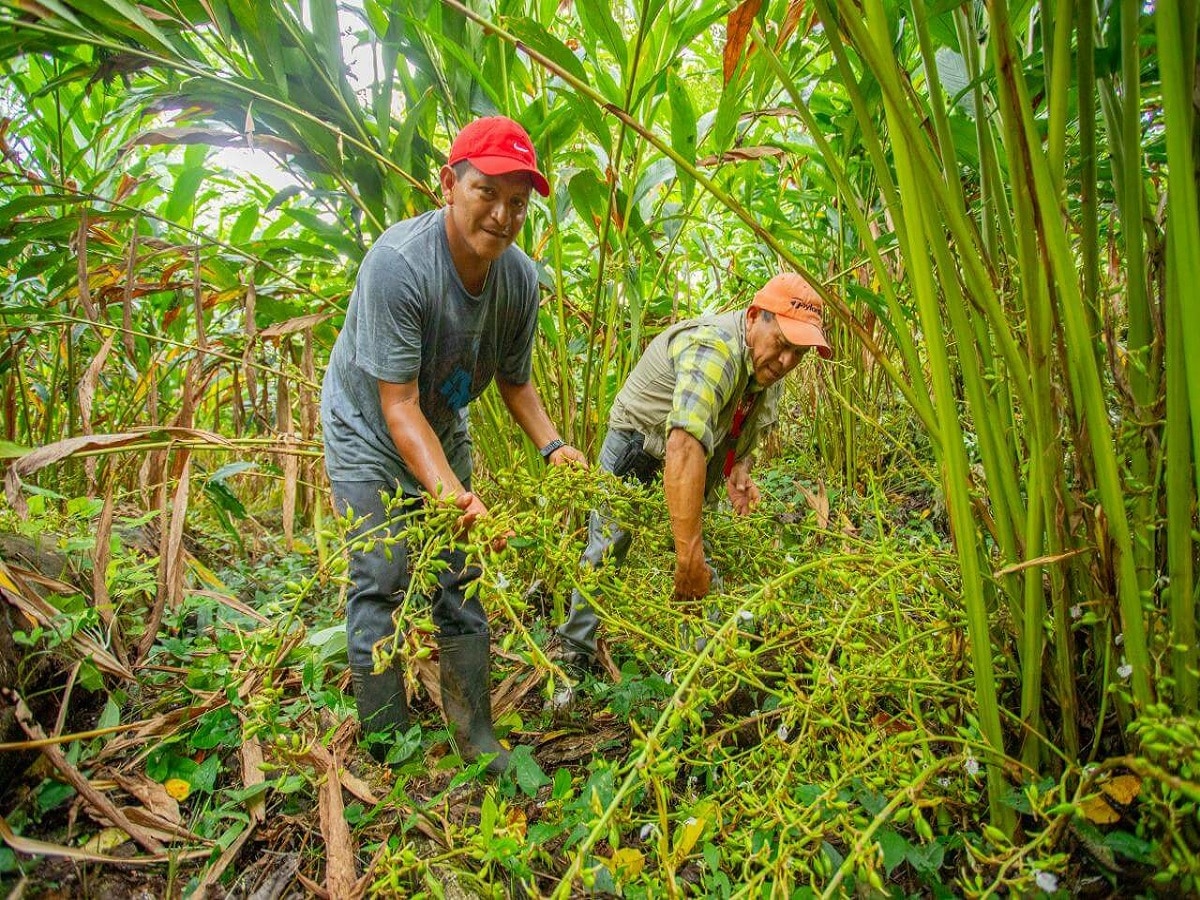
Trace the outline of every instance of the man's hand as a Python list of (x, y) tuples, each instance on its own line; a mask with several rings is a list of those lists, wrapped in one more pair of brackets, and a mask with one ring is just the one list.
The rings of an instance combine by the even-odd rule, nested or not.
[[(465, 492), (454, 497), (454, 502), (463, 513), (457, 524), (459, 535), (465, 538), (473, 524), (480, 518), (485, 516), (489, 513), (486, 507), (473, 492)], [(493, 538), (491, 548), (494, 553), (501, 553), (507, 545), (507, 539), (516, 535), (510, 528), (504, 535)]]
[(735, 464), (726, 482), (727, 493), (736, 515), (743, 516), (751, 512), (758, 504), (761, 498), (759, 489), (750, 476), (749, 471), (750, 465), (748, 459)]
[(473, 492), (464, 492), (453, 497), (454, 502), (463, 513), (457, 524), (460, 533), (465, 536), (478, 518), (487, 515), (488, 511), (486, 507)]
[(711, 584), (711, 572), (707, 564), (701, 547), (694, 552), (677, 556), (674, 584), (676, 598), (680, 600), (691, 600), (701, 598), (708, 594)]
[(588, 466), (587, 459), (578, 449), (568, 444), (564, 444), (549, 455), (547, 462), (551, 465), (555, 466), (570, 465), (577, 465), (587, 469)]

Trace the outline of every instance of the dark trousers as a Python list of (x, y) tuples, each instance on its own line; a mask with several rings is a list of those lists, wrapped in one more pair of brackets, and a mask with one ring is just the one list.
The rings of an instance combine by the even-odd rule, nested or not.
[[(369, 668), (373, 667), (372, 648), (377, 642), (393, 634), (397, 624), (392, 617), (406, 597), (410, 580), (405, 542), (401, 540), (383, 542), (383, 538), (394, 538), (403, 531), (406, 516), (418, 514), (423, 503), (420, 497), (405, 495), (405, 505), (387, 512), (383, 497), (393, 497), (397, 485), (379, 481), (357, 482), (333, 481), (332, 486), (335, 509), (343, 516), (349, 506), (358, 522), (348, 536), (351, 542), (349, 566), (350, 585), (347, 604), (347, 636), (349, 661), (352, 668)], [(450, 550), (439, 555), (449, 566), (438, 575), (438, 586), (427, 599), (431, 606), (431, 615), (441, 637), (488, 633), (487, 616), (478, 598), (466, 596), (467, 586), (480, 574), (477, 568), (467, 566), (462, 551)], [(376, 540), (369, 553), (354, 545), (364, 534)]]

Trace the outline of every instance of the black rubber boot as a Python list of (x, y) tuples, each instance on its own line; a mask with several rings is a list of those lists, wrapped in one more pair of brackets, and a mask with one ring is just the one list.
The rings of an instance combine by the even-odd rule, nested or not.
[[(352, 683), (361, 730), (361, 738), (375, 760), (383, 765), (394, 741), (406, 732), (409, 726), (407, 703), (401, 670), (395, 665), (376, 675), (371, 669), (351, 667)], [(368, 740), (369, 736), (381, 733), (387, 737)]]
[(460, 754), (466, 761), (472, 761), (482, 754), (497, 754), (488, 764), (486, 770), (489, 775), (496, 776), (506, 771), (510, 754), (496, 739), (492, 720), (490, 690), (490, 638), (487, 633), (440, 637), (440, 682), (443, 711)]

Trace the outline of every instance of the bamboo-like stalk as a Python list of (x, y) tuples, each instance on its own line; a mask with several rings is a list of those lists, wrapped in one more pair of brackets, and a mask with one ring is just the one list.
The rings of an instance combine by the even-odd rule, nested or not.
[[(1180, 314), (1182, 323), (1195, 323), (1200, 315), (1200, 302), (1194, 288), (1200, 281), (1200, 217), (1197, 213), (1197, 185), (1188, 174), (1196, 172), (1192, 141), (1194, 116), (1191, 103), (1196, 55), (1195, 37), (1185, 42), (1185, 35), (1195, 35), (1198, 14), (1194, 4), (1165, 0), (1157, 5), (1155, 15), (1163, 93), (1168, 161), (1171, 171), (1179, 175), (1171, 181), (1168, 203), (1171, 231), (1178, 241), (1173, 268), (1179, 287)], [(1200, 460), (1200, 330), (1193, 325), (1182, 330), (1188, 405), (1191, 424), (1194, 460)], [(1195, 469), (1196, 493), (1200, 497), (1200, 465)]]
[(1014, 56), (1015, 41), (1005, 0), (990, 0), (993, 52), (995, 56), (1002, 112), (1012, 123), (1010, 158), (1026, 167), (1031, 176), (1037, 208), (1038, 234), (1061, 300), (1060, 312), (1073, 391), (1081, 406), (1094, 457), (1098, 490), (1113, 548), (1125, 648), (1132, 671), (1133, 696), (1139, 708), (1143, 709), (1153, 701), (1149, 654), (1131, 536), (1100, 375), (1096, 367), (1087, 320), (1072, 253), (1061, 217), (1060, 205), (1045, 156), (1041, 152), (1024, 78)]
[[(1009, 834), (1016, 823), (1012, 812), (1003, 802), (1005, 785), (1001, 762), (1005, 753), (992, 653), (991, 636), (973, 512), (970, 499), (971, 487), (961, 425), (958, 417), (950, 357), (946, 345), (940, 340), (929, 340), (927, 345), (936, 411), (943, 440), (940, 455), (941, 471), (959, 565), (973, 659), (977, 706), (983, 739), (990, 749), (986, 762), (990, 817), (994, 825)], [(944, 240), (941, 230), (928, 221), (926, 186), (918, 183), (917, 171), (907, 144), (899, 141), (893, 145), (898, 186), (914, 236), (932, 241)], [(932, 264), (927, 255), (915, 252), (908, 261), (912, 287), (924, 333), (931, 336), (941, 333), (939, 303)], [(869, 32), (874, 40), (887, 41), (886, 16), (879, 0), (870, 0), (866, 5)], [(900, 114), (892, 97), (885, 92), (884, 105), (890, 129), (896, 134)]]
[(1198, 696), (1197, 677), (1198, 655), (1196, 637), (1197, 604), (1194, 565), (1196, 546), (1193, 533), (1196, 498), (1200, 497), (1200, 378), (1200, 337), (1195, 326), (1196, 286), (1200, 277), (1200, 217), (1198, 213), (1193, 148), (1195, 116), (1191, 101), (1194, 89), (1197, 13), (1194, 4), (1179, 4), (1177, 0), (1162, 0), (1154, 10), (1167, 130), (1168, 159), (1173, 174), (1168, 197), (1169, 226), (1166, 305), (1167, 371), (1166, 471), (1168, 568), (1170, 576), (1169, 602), (1172, 643), (1171, 663), (1175, 686), (1175, 708), (1182, 714), (1195, 715)]

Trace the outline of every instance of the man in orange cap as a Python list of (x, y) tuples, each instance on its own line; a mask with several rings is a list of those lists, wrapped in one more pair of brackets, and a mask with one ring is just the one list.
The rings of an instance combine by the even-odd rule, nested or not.
[[(439, 174), (446, 206), (389, 227), (365, 256), (323, 381), (321, 409), (327, 468), (339, 514), (351, 509), (358, 522), (352, 538), (369, 533), (371, 540), (351, 551), (347, 619), (348, 653), (358, 714), (369, 747), (379, 760), (408, 725), (403, 679), (397, 666), (375, 672), (373, 646), (394, 631), (393, 613), (404, 600), (409, 582), (405, 546), (393, 539), (402, 529), (401, 517), (384, 501), (400, 495), (405, 510), (417, 509), (426, 495), (453, 499), (462, 510), (464, 528), (488, 511), (470, 486), (472, 459), (466, 407), (494, 379), (510, 414), (550, 465), (585, 461), (581, 453), (561, 440), (529, 378), (539, 301), (535, 264), (513, 243), (526, 218), (531, 192), (550, 193), (528, 133), (513, 120), (498, 116), (476, 120), (460, 131)], [(478, 572), (466, 567), (463, 553), (452, 552), (430, 601), (438, 635), (443, 709), (464, 758), (492, 754), (488, 772), (504, 770), (509, 755), (495, 738), (491, 716), (488, 621), (479, 600), (465, 589)]]
[[(776, 420), (783, 379), (812, 347), (825, 359), (832, 355), (822, 328), (823, 301), (809, 283), (797, 273), (775, 275), (756, 295), (749, 308), (685, 321), (668, 328), (652, 340), (613, 403), (599, 463), (608, 472), (649, 483), (661, 470), (676, 552), (674, 583), (677, 598), (696, 599), (708, 594), (714, 572), (705, 559), (701, 521), (702, 506), (723, 480), (735, 513), (744, 516), (759, 502), (759, 490), (750, 476), (757, 440)], [(586, 597), (574, 591), (569, 618), (558, 629), (555, 656), (576, 678), (594, 664), (598, 620)], [(632, 537), (600, 509), (592, 512), (583, 565), (596, 566), (611, 554), (620, 563)], [(558, 703), (569, 702), (569, 691), (559, 695)]]

